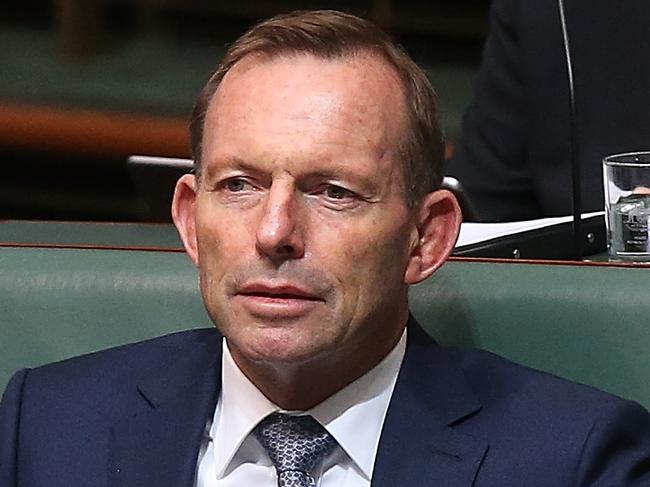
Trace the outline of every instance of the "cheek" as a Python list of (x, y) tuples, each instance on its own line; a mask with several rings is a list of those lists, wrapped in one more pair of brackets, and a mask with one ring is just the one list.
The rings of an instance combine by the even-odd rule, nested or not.
[(197, 235), (198, 255), (202, 293), (207, 304), (215, 306), (223, 297), (225, 282), (232, 271), (242, 267), (246, 264), (246, 255), (250, 246), (250, 239), (242, 219), (233, 219), (216, 212), (204, 211), (197, 214), (196, 231)]
[(199, 265), (200, 281), (200, 288), (206, 309), (213, 321), (224, 334), (229, 334), (229, 325), (232, 321), (230, 308), (228, 304), (227, 289), (228, 276), (242, 264), (241, 252), (236, 254), (237, 249), (243, 247), (232, 242), (230, 235), (233, 229), (225, 225), (222, 218), (212, 217), (208, 219), (197, 219), (197, 230)]
[(408, 260), (408, 229), (388, 228), (374, 225), (356, 225), (329, 228), (329, 236), (319, 239), (321, 244), (314, 254), (323, 256), (323, 265), (335, 274), (342, 284), (347, 299), (368, 299), (368, 294), (375, 295), (384, 294), (376, 292), (388, 286), (392, 288), (403, 285), (403, 276)]
[(209, 226), (197, 222), (197, 241), (199, 260), (199, 266), (202, 271), (211, 273), (222, 267), (221, 263), (224, 259), (221, 252), (226, 251), (226, 243), (217, 230)]
[(224, 265), (230, 260), (235, 258), (237, 254), (250, 248), (254, 240), (254, 224), (246, 213), (229, 211), (212, 204), (207, 197), (197, 211), (196, 224), (196, 230), (199, 249), (199, 256), (210, 261), (225, 259)]
[(408, 252), (403, 238), (387, 238), (391, 236), (387, 236), (383, 238), (379, 238), (374, 241), (367, 244), (364, 255), (357, 258), (359, 262), (363, 261), (365, 265), (361, 270), (363, 274), (363, 278), (364, 282), (369, 283), (366, 287), (370, 287), (375, 294), (382, 294), (380, 290), (390, 288), (400, 287), (404, 284), (403, 279), (404, 273), (406, 268)]

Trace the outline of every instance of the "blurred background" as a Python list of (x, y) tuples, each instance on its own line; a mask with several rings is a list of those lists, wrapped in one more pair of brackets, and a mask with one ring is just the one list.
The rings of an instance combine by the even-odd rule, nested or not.
[[(427, 72), (440, 95), (441, 118), (449, 141), (448, 156), (452, 153), (460, 128), (462, 113), (469, 103), (485, 37), (490, 0), (382, 0), (342, 1), (242, 0), (234, 2), (210, 0), (4, 0), (0, 9), (0, 157), (3, 165), (0, 175), (0, 219), (124, 221), (170, 221), (164, 202), (172, 190), (165, 172), (137, 173), (125, 163), (130, 154), (189, 157), (187, 122), (195, 97), (224, 53), (226, 46), (255, 22), (280, 12), (310, 8), (335, 8), (374, 19), (388, 31)], [(153, 189), (159, 193), (158, 204), (145, 193)]]

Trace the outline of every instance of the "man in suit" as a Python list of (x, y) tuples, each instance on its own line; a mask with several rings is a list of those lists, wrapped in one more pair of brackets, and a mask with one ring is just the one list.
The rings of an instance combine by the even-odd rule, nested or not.
[(191, 124), (196, 173), (178, 180), (172, 213), (189, 256), (199, 268), (203, 300), (218, 329), (186, 332), (17, 373), (6, 390), (0, 416), (0, 481), (3, 487), (70, 486), (365, 486), (642, 486), (650, 480), (650, 419), (639, 405), (508, 362), (485, 352), (442, 349), (408, 316), (408, 287), (429, 277), (451, 253), (459, 229), (460, 211), (452, 194), (439, 189), (443, 146), (436, 118), (434, 93), (424, 73), (375, 26), (355, 17), (328, 10), (278, 16), (253, 28), (232, 46), (200, 95)]
[[(448, 171), (460, 179), (482, 221), (508, 221), (567, 215), (572, 213), (571, 139), (568, 80), (560, 18), (557, 0), (495, 0), (491, 7), (490, 28), (476, 85), (474, 101), (464, 116), (461, 141)], [(601, 160), (607, 155), (648, 149), (650, 137), (650, 69), (646, 61), (650, 50), (650, 37), (645, 33), (650, 17), (650, 3), (646, 0), (565, 0), (567, 25), (575, 83), (577, 142), (582, 189), (581, 196), (584, 211), (598, 211), (604, 208)]]

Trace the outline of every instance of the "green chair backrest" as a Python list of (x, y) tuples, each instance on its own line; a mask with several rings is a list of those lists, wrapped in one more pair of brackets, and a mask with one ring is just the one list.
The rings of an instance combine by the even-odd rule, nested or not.
[(428, 281), (411, 289), (411, 307), (428, 331), (442, 343), (486, 349), (517, 362), (600, 388), (627, 398), (635, 399), (650, 408), (650, 300), (647, 293), (650, 286), (650, 268), (624, 268), (599, 265), (477, 262), (473, 261), (454, 261), (446, 264)]
[[(441, 268), (431, 279), (411, 290), (411, 307), (414, 314), (431, 334), (444, 344), (484, 348), (521, 363), (538, 368), (636, 400), (650, 408), (650, 301), (646, 297), (650, 274), (648, 269), (599, 266), (502, 263), (453, 260)], [(34, 366), (79, 354), (189, 328), (212, 326), (201, 301), (196, 270), (184, 253), (169, 251), (141, 251), (4, 246), (0, 250), (0, 388), (4, 387), (11, 373), (20, 367)]]
[(148, 248), (175, 249), (182, 250), (182, 245), (176, 229), (172, 224), (156, 223), (91, 222), (72, 221), (68, 222), (51, 221), (5, 220), (0, 222), (0, 242), (30, 245), (59, 246), (86, 246), (118, 248)]
[(20, 367), (39, 365), (76, 355), (194, 327), (212, 326), (203, 307), (198, 289), (197, 272), (184, 253), (160, 251), (134, 251), (95, 249), (68, 249), (29, 247), (0, 247), (0, 388), (4, 388), (11, 372)]

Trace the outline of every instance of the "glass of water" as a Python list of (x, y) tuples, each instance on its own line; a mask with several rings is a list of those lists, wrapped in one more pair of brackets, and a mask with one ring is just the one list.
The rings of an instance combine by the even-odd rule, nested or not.
[(650, 208), (650, 151), (646, 152), (634, 152), (611, 155), (603, 158), (603, 168), (608, 246), (609, 260), (645, 263), (650, 263), (650, 238), (649, 230)]

